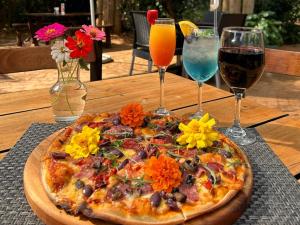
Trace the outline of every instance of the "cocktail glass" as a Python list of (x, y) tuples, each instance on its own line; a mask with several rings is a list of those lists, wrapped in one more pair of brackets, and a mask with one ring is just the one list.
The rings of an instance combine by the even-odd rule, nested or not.
[(164, 79), (166, 70), (173, 58), (175, 52), (176, 42), (176, 34), (174, 20), (166, 18), (158, 18), (155, 22), (155, 24), (151, 26), (149, 44), (150, 51), (151, 57), (154, 63), (158, 68), (160, 80), (160, 103), (159, 108), (155, 110), (156, 114), (164, 116), (170, 114), (170, 111), (165, 108), (164, 101)]
[(197, 82), (198, 86), (198, 108), (197, 112), (191, 115), (190, 118), (200, 118), (203, 116), (202, 101), (202, 95), (203, 83), (205, 82), (215, 75), (218, 69), (218, 55), (219, 41), (219, 37), (215, 35), (212, 29), (206, 29), (204, 30), (194, 30), (190, 35), (185, 38), (183, 48), (183, 64), (186, 71), (189, 76)]

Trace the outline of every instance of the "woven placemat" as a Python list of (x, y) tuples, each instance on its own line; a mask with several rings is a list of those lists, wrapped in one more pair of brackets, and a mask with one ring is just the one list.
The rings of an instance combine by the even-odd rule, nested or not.
[[(247, 209), (241, 217), (235, 224), (237, 225), (256, 224), (260, 225), (271, 224), (286, 225), (291, 224), (300, 225), (300, 186), (296, 180), (276, 156), (255, 130), (251, 129), (257, 136), (257, 143), (243, 148), (246, 152), (253, 166), (254, 180), (254, 185), (252, 198)], [(24, 195), (23, 186), (23, 171), (26, 160), (33, 149), (45, 138), (65, 125), (51, 124), (33, 124), (26, 132), (4, 159), (0, 161), (0, 224), (5, 225), (20, 224), (24, 225), (43, 224), (35, 215), (28, 204)]]

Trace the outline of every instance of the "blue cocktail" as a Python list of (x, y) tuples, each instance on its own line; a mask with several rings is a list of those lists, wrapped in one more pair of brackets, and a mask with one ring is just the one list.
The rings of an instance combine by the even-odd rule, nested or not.
[(218, 69), (218, 62), (217, 64), (218, 57), (219, 41), (219, 37), (214, 35), (213, 31), (210, 28), (205, 30), (196, 30), (189, 36), (185, 39), (183, 47), (183, 64), (185, 69), (189, 76), (193, 78), (197, 82), (199, 87), (198, 92), (198, 110), (191, 118), (198, 118), (203, 116), (202, 103), (202, 86), (204, 82), (208, 80), (215, 75)]

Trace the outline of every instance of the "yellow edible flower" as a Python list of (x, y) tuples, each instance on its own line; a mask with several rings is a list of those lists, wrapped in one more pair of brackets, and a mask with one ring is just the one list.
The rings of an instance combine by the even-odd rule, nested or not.
[(97, 128), (91, 128), (85, 125), (80, 133), (78, 133), (72, 136), (70, 143), (65, 147), (65, 152), (75, 159), (84, 158), (88, 157), (91, 154), (96, 154), (99, 149), (98, 144), (98, 142), (100, 138), (100, 130)]
[(213, 142), (214, 141), (219, 139), (219, 135), (217, 131), (213, 130), (213, 127), (216, 123), (214, 119), (209, 119), (209, 115), (207, 112), (200, 120), (193, 119), (186, 125), (182, 123), (179, 124), (179, 129), (184, 133), (177, 138), (177, 142), (181, 145), (183, 145), (188, 144), (186, 148), (193, 148), (196, 146), (198, 149), (207, 147), (212, 146)]

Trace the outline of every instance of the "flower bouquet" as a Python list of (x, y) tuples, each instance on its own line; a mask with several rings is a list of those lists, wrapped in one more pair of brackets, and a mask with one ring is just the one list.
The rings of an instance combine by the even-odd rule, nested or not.
[(79, 80), (80, 68), (88, 70), (87, 59), (90, 58), (93, 53), (93, 41), (99, 41), (105, 38), (104, 32), (95, 27), (84, 25), (79, 30), (75, 31), (75, 37), (65, 35), (68, 30), (68, 28), (58, 23), (55, 23), (50, 25), (43, 27), (36, 32), (35, 38), (46, 43), (50, 43), (51, 47), (51, 56), (56, 61), (58, 72), (58, 81), (50, 88), (51, 101), (55, 119), (58, 122), (68, 122), (73, 121), (81, 115), (84, 109), (87, 92), (85, 85)]

